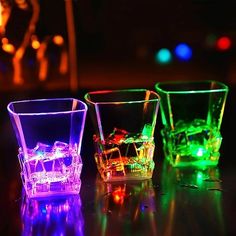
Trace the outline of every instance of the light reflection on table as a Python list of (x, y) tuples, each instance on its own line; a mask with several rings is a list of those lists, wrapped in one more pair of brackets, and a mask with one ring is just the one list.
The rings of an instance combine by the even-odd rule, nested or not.
[[(218, 167), (200, 168), (173, 168), (165, 161), (164, 161), (161, 174), (161, 187), (164, 194), (160, 200), (160, 209), (163, 215), (164, 223), (161, 227), (164, 235), (174, 235), (175, 232), (181, 232), (183, 233), (187, 231), (191, 234), (198, 235), (203, 235), (205, 229), (198, 226), (203, 222), (210, 232), (216, 231), (217, 235), (225, 235), (225, 228), (221, 200), (222, 202), (222, 195), (224, 191), (222, 188), (222, 181), (220, 178), (220, 171)], [(202, 218), (198, 218), (200, 214)], [(181, 220), (185, 218), (185, 222)]]
[[(96, 185), (97, 189), (95, 198), (96, 214), (96, 220), (95, 229), (99, 235), (113, 235), (115, 232), (115, 235), (131, 235), (139, 232), (141, 226), (145, 221), (145, 228), (143, 225), (143, 235), (157, 235), (157, 224), (156, 215), (157, 213), (155, 201), (155, 192), (153, 186), (152, 180), (138, 181), (118, 182), (104, 183), (100, 178), (96, 178)], [(114, 233), (114, 226), (116, 230)]]
[(75, 195), (56, 198), (38, 199), (28, 199), (23, 192), (22, 195), (21, 211), (22, 229), (22, 236), (37, 235), (58, 235), (62, 236), (67, 235), (78, 235), (82, 236), (83, 234), (84, 221), (83, 216), (81, 212), (81, 200), (79, 195)]

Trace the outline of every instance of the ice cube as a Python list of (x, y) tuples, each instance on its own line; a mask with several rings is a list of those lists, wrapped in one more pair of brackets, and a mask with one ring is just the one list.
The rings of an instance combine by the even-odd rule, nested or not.
[(61, 171), (62, 169), (62, 167), (64, 163), (62, 158), (56, 158), (58, 159), (54, 159), (53, 162), (53, 170), (56, 171)]
[(59, 141), (55, 141), (53, 146), (52, 149), (53, 151), (58, 150), (64, 150), (62, 151), (67, 150), (69, 149), (69, 145), (67, 143)]
[(116, 148), (112, 148), (110, 149), (104, 150), (102, 154), (106, 156), (108, 160), (112, 158), (121, 158), (121, 153), (118, 147), (114, 147)]
[(187, 133), (187, 138), (189, 142), (194, 143), (200, 145), (205, 145), (207, 142), (209, 138), (209, 132), (207, 132), (203, 130), (200, 131), (202, 132), (198, 132), (192, 133), (193, 132), (189, 133), (191, 134)]
[(39, 159), (37, 157), (38, 155), (35, 149), (27, 149), (27, 155), (24, 155), (23, 151), (21, 150), (19, 150), (19, 153), (23, 155), (26, 160), (30, 160)]
[(172, 132), (171, 131), (172, 144), (173, 142), (174, 146), (183, 145), (187, 145), (187, 141), (188, 141), (186, 132), (181, 130), (182, 131), (176, 130)]
[(207, 126), (205, 121), (200, 119), (195, 119), (190, 125), (187, 131), (187, 137), (189, 142), (199, 145), (206, 145), (207, 141), (209, 140), (211, 131), (209, 126)]
[(37, 142), (36, 147), (35, 146), (34, 151), (38, 152), (36, 153), (40, 152), (44, 153), (45, 152), (50, 152), (52, 148), (51, 147), (50, 145), (39, 142)]
[(143, 129), (142, 132), (142, 136), (145, 140), (145, 137), (147, 139), (152, 137), (152, 131), (153, 133), (152, 125), (150, 124), (145, 124)]
[(106, 141), (107, 143), (111, 143), (114, 144), (119, 145), (124, 141), (126, 136), (129, 133), (126, 130), (122, 129), (114, 128), (112, 133), (110, 134), (109, 135)]
[(124, 141), (125, 144), (136, 143), (145, 141), (142, 139), (142, 135), (140, 133), (136, 134), (130, 133), (127, 135), (126, 136), (126, 137)]
[(154, 152), (155, 147), (154, 143), (148, 142), (145, 143), (137, 149), (139, 161), (141, 163), (149, 162), (151, 159), (152, 161), (152, 159)]
[(133, 143), (136, 141), (134, 140), (138, 138), (136, 136), (132, 136), (130, 135), (125, 138), (127, 139), (124, 139), (124, 143), (127, 144)]
[(194, 119), (192, 123), (192, 125), (195, 127), (197, 127), (202, 126), (200, 127), (206, 126), (206, 121), (202, 119)]
[(179, 132), (183, 132), (184, 129), (185, 131), (187, 124), (187, 123), (182, 120), (178, 120), (175, 125), (175, 129), (177, 133), (177, 130)]

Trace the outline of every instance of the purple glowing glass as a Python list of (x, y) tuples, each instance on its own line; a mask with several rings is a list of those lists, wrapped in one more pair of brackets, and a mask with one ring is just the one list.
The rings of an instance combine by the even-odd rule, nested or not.
[(82, 166), (82, 160), (80, 155), (82, 139), (84, 130), (85, 120), (87, 112), (87, 108), (86, 104), (76, 99), (70, 98), (58, 98), (56, 99), (40, 99), (19, 101), (15, 101), (8, 104), (8, 109), (13, 127), (16, 135), (19, 147), (19, 152), (18, 156), (20, 164), (22, 181), (28, 197), (43, 197), (55, 195), (74, 194), (79, 193), (81, 184), (80, 177)]
[(36, 235), (80, 235), (80, 236), (84, 235), (84, 222), (83, 215), (81, 211), (81, 200), (79, 195), (75, 195), (65, 196), (57, 198), (35, 199), (29, 199), (23, 195), (22, 199), (21, 208), (22, 232), (21, 236)]

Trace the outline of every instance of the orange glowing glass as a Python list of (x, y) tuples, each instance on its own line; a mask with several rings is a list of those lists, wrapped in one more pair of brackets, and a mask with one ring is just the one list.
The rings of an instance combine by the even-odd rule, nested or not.
[[(155, 164), (153, 159), (155, 147), (154, 138), (154, 133), (159, 105), (159, 97), (155, 92), (144, 89), (126, 89), (122, 90), (108, 90), (88, 92), (85, 96), (86, 103), (89, 105), (89, 110), (91, 115), (95, 130), (94, 138), (95, 150), (94, 156), (98, 170), (104, 182), (130, 180), (137, 180), (150, 179), (152, 176)], [(115, 199), (118, 199), (117, 194)]]

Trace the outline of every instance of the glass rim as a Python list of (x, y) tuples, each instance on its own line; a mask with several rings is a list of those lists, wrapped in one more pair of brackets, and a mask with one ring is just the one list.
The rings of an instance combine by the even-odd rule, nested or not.
[[(146, 89), (117, 89), (113, 90), (99, 90), (87, 92), (84, 97), (85, 101), (89, 103), (90, 104), (128, 104), (136, 103), (153, 102), (159, 102), (161, 98), (160, 98), (159, 94), (152, 90)], [(154, 94), (156, 97), (157, 98), (147, 99), (136, 99), (129, 101), (119, 101), (119, 98), (118, 100), (110, 101), (98, 101), (100, 102), (92, 101), (89, 97), (89, 95), (100, 94), (124, 93), (128, 93), (126, 92), (150, 92), (150, 94)]]
[[(182, 94), (204, 93), (223, 92), (227, 92), (229, 91), (229, 87), (225, 84), (221, 82), (213, 80), (201, 80), (197, 81), (173, 81), (159, 82), (155, 84), (155, 87), (156, 91), (160, 91), (164, 93), (173, 94)], [(169, 90), (163, 89), (159, 86), (164, 85), (176, 85), (183, 86), (181, 85), (205, 84), (212, 84), (212, 83), (216, 84), (220, 87), (219, 88), (199, 89), (195, 88), (197, 89), (178, 89), (176, 86), (176, 90)]]
[[(63, 114), (67, 114), (79, 112), (86, 112), (87, 110), (88, 109), (86, 104), (82, 101), (78, 99), (74, 98), (45, 98), (43, 99), (32, 99), (18, 100), (10, 102), (7, 106), (7, 109), (11, 114), (16, 115), (26, 116), (45, 115), (52, 115)], [(59, 111), (55, 111), (49, 112), (51, 111), (45, 112), (16, 112), (11, 109), (11, 106), (16, 104), (25, 103), (41, 102), (43, 103), (49, 101), (67, 101), (65, 100), (72, 101), (76, 101), (84, 106), (82, 107), (84, 108), (72, 110)]]

